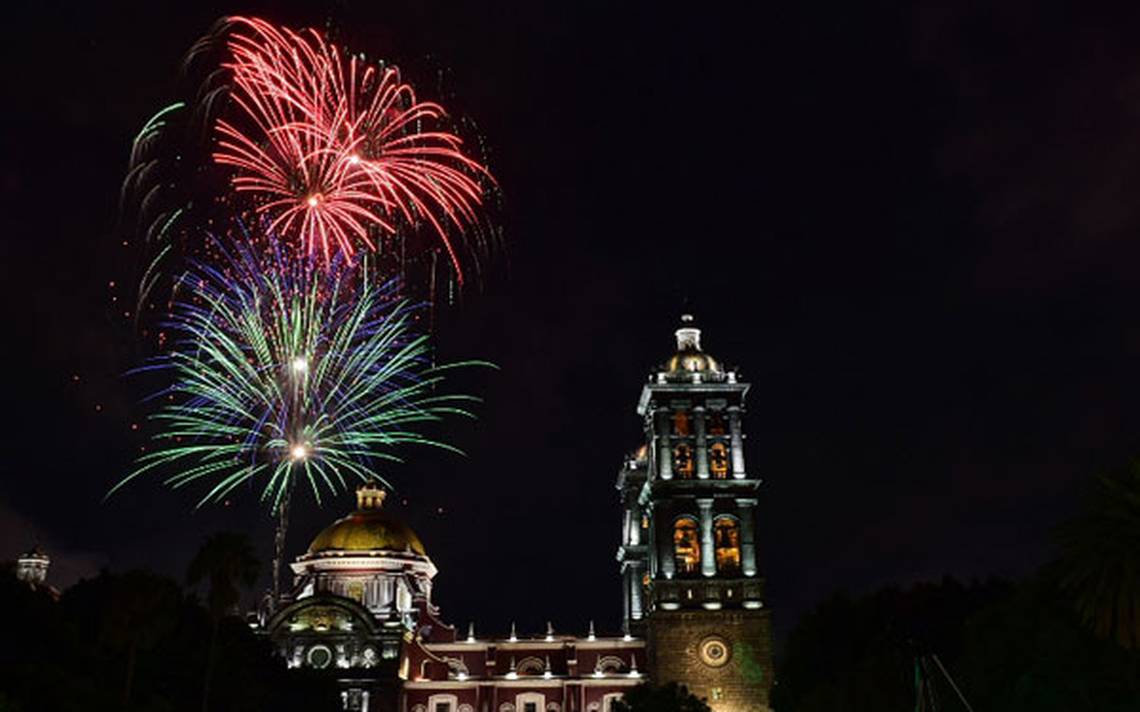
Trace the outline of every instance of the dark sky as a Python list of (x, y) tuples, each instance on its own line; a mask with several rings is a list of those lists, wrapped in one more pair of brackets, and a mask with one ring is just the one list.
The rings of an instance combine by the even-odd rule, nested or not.
[[(748, 466), (766, 479), (760, 509), (761, 552), (779, 632), (828, 592), (938, 576), (1018, 575), (1045, 561), (1051, 527), (1070, 512), (1084, 477), (1136, 453), (1140, 395), (1140, 211), (1140, 14), (1028, 2), (911, 5), (783, 2), (746, 15), (733, 5), (595, 2), (358, 2), (269, 4), (74, 4), (44, 0), (8, 12), (4, 43), (2, 288), (5, 458), (0, 459), (0, 556), (8, 557), (38, 538), (58, 560), (54, 578), (63, 584), (100, 567), (151, 566), (179, 576), (203, 536), (222, 527), (250, 531), (268, 557), (272, 525), (249, 493), (227, 508), (192, 511), (192, 500), (145, 481), (104, 505), (100, 497), (130, 466), (139, 411), (120, 373), (130, 366), (109, 311), (102, 256), (115, 239), (116, 198), (131, 137), (146, 118), (173, 97), (179, 56), (220, 15), (243, 11), (294, 24), (334, 24), (357, 47), (443, 72), (450, 103), (478, 122), (503, 192), (507, 248), (492, 279), (440, 322), (438, 340), (443, 358), (490, 358), (502, 370), (469, 384), (485, 397), (478, 423), (455, 423), (450, 434), (467, 458), (411, 451), (409, 465), (388, 471), (408, 504), (399, 504), (440, 566), (436, 598), (452, 621), (477, 620), (481, 630), (538, 630), (548, 618), (561, 630), (583, 630), (590, 617), (612, 630), (619, 618), (615, 476), (623, 454), (640, 444), (635, 402), (648, 371), (669, 355), (676, 318), (685, 307), (697, 313), (708, 349), (750, 379)], [(290, 531), (293, 553), (351, 504), (348, 497), (322, 508), (301, 504)]]

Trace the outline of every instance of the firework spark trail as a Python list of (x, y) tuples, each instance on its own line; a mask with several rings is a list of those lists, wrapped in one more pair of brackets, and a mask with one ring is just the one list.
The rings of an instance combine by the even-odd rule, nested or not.
[(242, 484), (251, 483), (276, 510), (297, 482), (307, 483), (318, 503), (323, 492), (336, 493), (347, 487), (346, 478), (366, 480), (374, 476), (374, 463), (400, 460), (394, 450), (408, 443), (455, 449), (416, 431), (418, 427), (450, 415), (471, 416), (464, 406), (477, 398), (437, 392), (448, 369), (473, 363), (430, 366), (427, 338), (415, 331), (416, 308), (396, 298), (393, 284), (378, 287), (355, 271), (286, 255), (283, 249), (255, 249), (245, 242), (227, 251), (220, 245), (216, 249), (227, 257), (219, 267), (196, 264), (182, 280), (189, 294), (175, 306), (169, 327), (178, 339), (173, 352), (146, 368), (171, 372), (175, 384), (155, 396), (164, 402), (153, 418), (162, 425), (154, 439), (157, 449), (138, 458), (136, 469), (113, 488), (111, 493), (144, 474), (167, 470), (165, 483), (175, 488), (204, 483), (206, 491), (199, 504), (220, 500)]
[(289, 233), (295, 230), (309, 253), (319, 251), (327, 262), (335, 251), (352, 257), (355, 251), (354, 238), (372, 250), (376, 246), (369, 227), (394, 235), (400, 225), (427, 221), (445, 249), (461, 283), (463, 272), (451, 229), (461, 232), (478, 220), (484, 193), (483, 181), (494, 182), (485, 167), (464, 153), (462, 139), (442, 127), (448, 114), (438, 103), (421, 101), (395, 68), (365, 65), (355, 56), (343, 57), (341, 51), (313, 29), (300, 34), (253, 18), (230, 18), (236, 27), (227, 42), (232, 59), (226, 66), (233, 75), (233, 100), (248, 124), (246, 132), (230, 121), (218, 121), (219, 144), (213, 160), (236, 169), (232, 181), (236, 190), (254, 194), (258, 211), (270, 215), (274, 229)]

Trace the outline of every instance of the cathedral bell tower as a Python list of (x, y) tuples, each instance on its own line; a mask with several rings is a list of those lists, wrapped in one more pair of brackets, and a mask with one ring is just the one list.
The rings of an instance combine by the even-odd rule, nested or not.
[(617, 555), (622, 568), (626, 630), (647, 635), (649, 674), (654, 683), (681, 682), (718, 712), (759, 712), (767, 710), (772, 674), (770, 615), (764, 604), (764, 583), (758, 568), (755, 534), (756, 508), (760, 478), (745, 467), (742, 415), (749, 385), (703, 350), (693, 318), (686, 314), (676, 332), (677, 352), (650, 376), (641, 393), (637, 411), (644, 419), (647, 446), (627, 459), (617, 481), (623, 504), (623, 539)]

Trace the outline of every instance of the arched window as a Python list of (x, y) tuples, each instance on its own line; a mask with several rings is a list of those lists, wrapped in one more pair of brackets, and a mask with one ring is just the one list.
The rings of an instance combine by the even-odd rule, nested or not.
[(729, 470), (729, 453), (727, 445), (722, 442), (716, 442), (711, 445), (709, 449), (709, 466), (713, 479), (727, 479)]
[(737, 573), (740, 569), (740, 532), (739, 523), (733, 517), (721, 516), (714, 521), (714, 540), (717, 571), (721, 573)]
[(687, 436), (691, 435), (691, 423), (689, 415), (685, 410), (679, 410), (674, 412), (672, 417), (673, 425), (673, 434), (680, 436)]
[(673, 455), (673, 471), (683, 479), (691, 479), (694, 471), (694, 467), (692, 447), (685, 443), (681, 443), (674, 448)]
[(535, 676), (542, 675), (545, 668), (543, 660), (537, 657), (525, 657), (517, 666), (517, 673), (521, 676)]
[(673, 535), (675, 566), (678, 574), (694, 574), (698, 572), (700, 567), (700, 546), (697, 521), (690, 517), (682, 517), (675, 522)]

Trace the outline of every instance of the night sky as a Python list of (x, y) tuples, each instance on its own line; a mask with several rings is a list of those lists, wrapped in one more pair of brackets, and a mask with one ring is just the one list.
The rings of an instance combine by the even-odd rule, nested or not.
[[(117, 196), (132, 136), (150, 115), (173, 98), (180, 56), (221, 14), (254, 13), (292, 25), (332, 23), (351, 44), (432, 76), (422, 91), (477, 121), (504, 196), (500, 218), (507, 240), (487, 281), (439, 320), (440, 357), (490, 359), (502, 368), (462, 383), (484, 397), (478, 422), (455, 422), (447, 433), (467, 457), (407, 450), (408, 464), (384, 472), (400, 489), (394, 505), (419, 532), (440, 571), (435, 595), (447, 619), (485, 631), (539, 632), (549, 618), (560, 632), (617, 628), (619, 618), (617, 469), (642, 432), (634, 407), (644, 378), (672, 352), (672, 332), (683, 310), (697, 314), (707, 349), (752, 382), (746, 426), (749, 469), (762, 475), (760, 548), (778, 635), (827, 593), (942, 576), (1021, 575), (1049, 557), (1051, 527), (1070, 513), (1086, 476), (1138, 453), (1140, 386), (1140, 15), (1031, 2), (930, 4), (783, 3), (746, 15), (733, 5), (599, 2), (342, 2), (293, 4), (141, 3), (123, 6), (40, 1), (7, 11), (0, 170), (5, 217), (0, 242), (4, 457), (0, 459), (0, 559), (40, 541), (56, 561), (50, 578), (62, 586), (105, 567), (148, 566), (179, 577), (202, 538), (222, 527), (250, 532), (269, 561), (272, 523), (247, 491), (230, 506), (193, 511), (193, 500), (145, 480), (104, 504), (103, 493), (126, 472), (141, 440), (129, 427), (143, 415), (124, 372), (134, 365), (107, 297), (106, 253), (116, 242)], [(291, 555), (353, 504), (350, 495), (319, 508), (297, 505), (290, 534)]]

